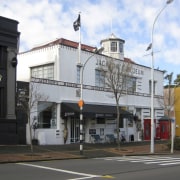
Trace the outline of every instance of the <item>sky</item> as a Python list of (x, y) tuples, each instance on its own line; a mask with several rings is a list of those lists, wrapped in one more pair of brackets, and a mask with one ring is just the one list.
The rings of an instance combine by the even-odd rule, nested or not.
[[(81, 43), (93, 46), (100, 47), (100, 41), (109, 37), (112, 33), (119, 38), (125, 40), (124, 53), (125, 57), (129, 58), (139, 64), (146, 66), (151, 67), (152, 58), (151, 53), (146, 50), (153, 36), (154, 67), (155, 69), (166, 70), (169, 75), (173, 71), (173, 80), (180, 72), (180, 13), (179, 9), (180, 5), (180, 0), (175, 0), (170, 4), (166, 5), (167, 0), (0, 0), (0, 16), (2, 16), (19, 21), (18, 30), (20, 33), (20, 43), (19, 52), (23, 52), (43, 43), (45, 43), (58, 38), (63, 38), (78, 42), (79, 40), (79, 33), (73, 29), (73, 22), (77, 19), (79, 11), (81, 14)], [(165, 8), (158, 17), (156, 21), (155, 20), (158, 14), (164, 7)]]

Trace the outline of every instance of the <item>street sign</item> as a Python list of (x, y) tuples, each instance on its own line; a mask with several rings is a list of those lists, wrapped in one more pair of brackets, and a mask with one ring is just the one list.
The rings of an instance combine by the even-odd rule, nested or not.
[(78, 101), (78, 105), (80, 108), (84, 106), (84, 101), (82, 99)]

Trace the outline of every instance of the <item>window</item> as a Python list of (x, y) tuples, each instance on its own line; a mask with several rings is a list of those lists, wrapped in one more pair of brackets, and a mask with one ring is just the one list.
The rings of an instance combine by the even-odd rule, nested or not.
[(81, 66), (77, 66), (77, 83), (80, 84), (80, 76), (81, 70)]
[(47, 64), (45, 65), (33, 67), (31, 69), (31, 77), (40, 78), (46, 79), (50, 79), (53, 80), (54, 78), (54, 64)]
[(96, 121), (97, 119), (97, 124), (105, 124), (105, 118), (103, 117), (97, 117)]
[(56, 108), (55, 103), (47, 102), (38, 102), (38, 128), (56, 128)]
[(119, 42), (119, 52), (122, 53), (124, 52), (123, 47), (123, 43), (121, 42)]
[(103, 73), (101, 72), (103, 71), (98, 70), (97, 68), (95, 71), (95, 86), (102, 87), (106, 86), (105, 85), (105, 77)]
[(111, 52), (117, 52), (117, 42), (111, 42)]
[(136, 78), (134, 77), (127, 77), (126, 80), (126, 86), (124, 90), (128, 92), (132, 92), (132, 93), (136, 92)]
[[(151, 94), (151, 80), (149, 80), (149, 94)], [(156, 82), (154, 81), (153, 93), (155, 94), (155, 86)]]

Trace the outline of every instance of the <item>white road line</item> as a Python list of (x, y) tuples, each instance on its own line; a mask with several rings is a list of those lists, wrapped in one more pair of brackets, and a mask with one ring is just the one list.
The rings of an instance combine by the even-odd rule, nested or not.
[(43, 166), (36, 165), (32, 164), (24, 163), (18, 163), (16, 164), (27, 166), (38, 168), (43, 169), (55, 171), (60, 172), (71, 174), (73, 174), (81, 176), (86, 176), (82, 178), (77, 178), (73, 180), (84, 179), (85, 179), (97, 177), (101, 177), (103, 176), (89, 174), (76, 172), (67, 170), (54, 168)]
[(111, 161), (126, 162), (124, 161), (135, 163), (139, 163), (137, 162), (143, 163), (148, 165), (149, 164), (167, 165), (180, 164), (180, 158), (171, 157), (165, 156), (126, 156), (122, 157), (112, 157), (102, 158), (105, 160)]
[(176, 162), (180, 162), (180, 158), (179, 160), (172, 159), (168, 159), (170, 160), (161, 160), (152, 162), (148, 162), (144, 164), (153, 164), (166, 163)]
[(166, 163), (158, 164), (163, 166), (168, 165), (177, 165), (175, 164), (179, 165), (180, 163), (180, 162), (174, 162), (170, 163)]

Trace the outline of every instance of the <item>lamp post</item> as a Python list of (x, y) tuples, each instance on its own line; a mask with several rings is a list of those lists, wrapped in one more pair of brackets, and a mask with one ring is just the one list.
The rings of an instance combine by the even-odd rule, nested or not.
[(150, 50), (151, 48), (151, 54), (152, 58), (151, 65), (151, 138), (150, 153), (154, 153), (154, 52), (153, 45), (154, 47), (153, 41), (153, 37), (155, 24), (158, 18), (163, 11), (167, 6), (169, 4), (174, 1), (172, 0), (167, 0), (165, 5), (163, 7), (159, 12), (155, 18), (153, 23), (151, 35), (151, 42), (148, 47), (147, 50)]
[(95, 49), (94, 53), (88, 58), (82, 66), (81, 71), (81, 75), (80, 79), (81, 77), (80, 86), (80, 99), (78, 103), (78, 104), (80, 108), (80, 155), (83, 155), (83, 107), (84, 103), (83, 96), (83, 79), (84, 69), (89, 60), (96, 54), (97, 54), (103, 51), (104, 48), (102, 47), (98, 49)]

